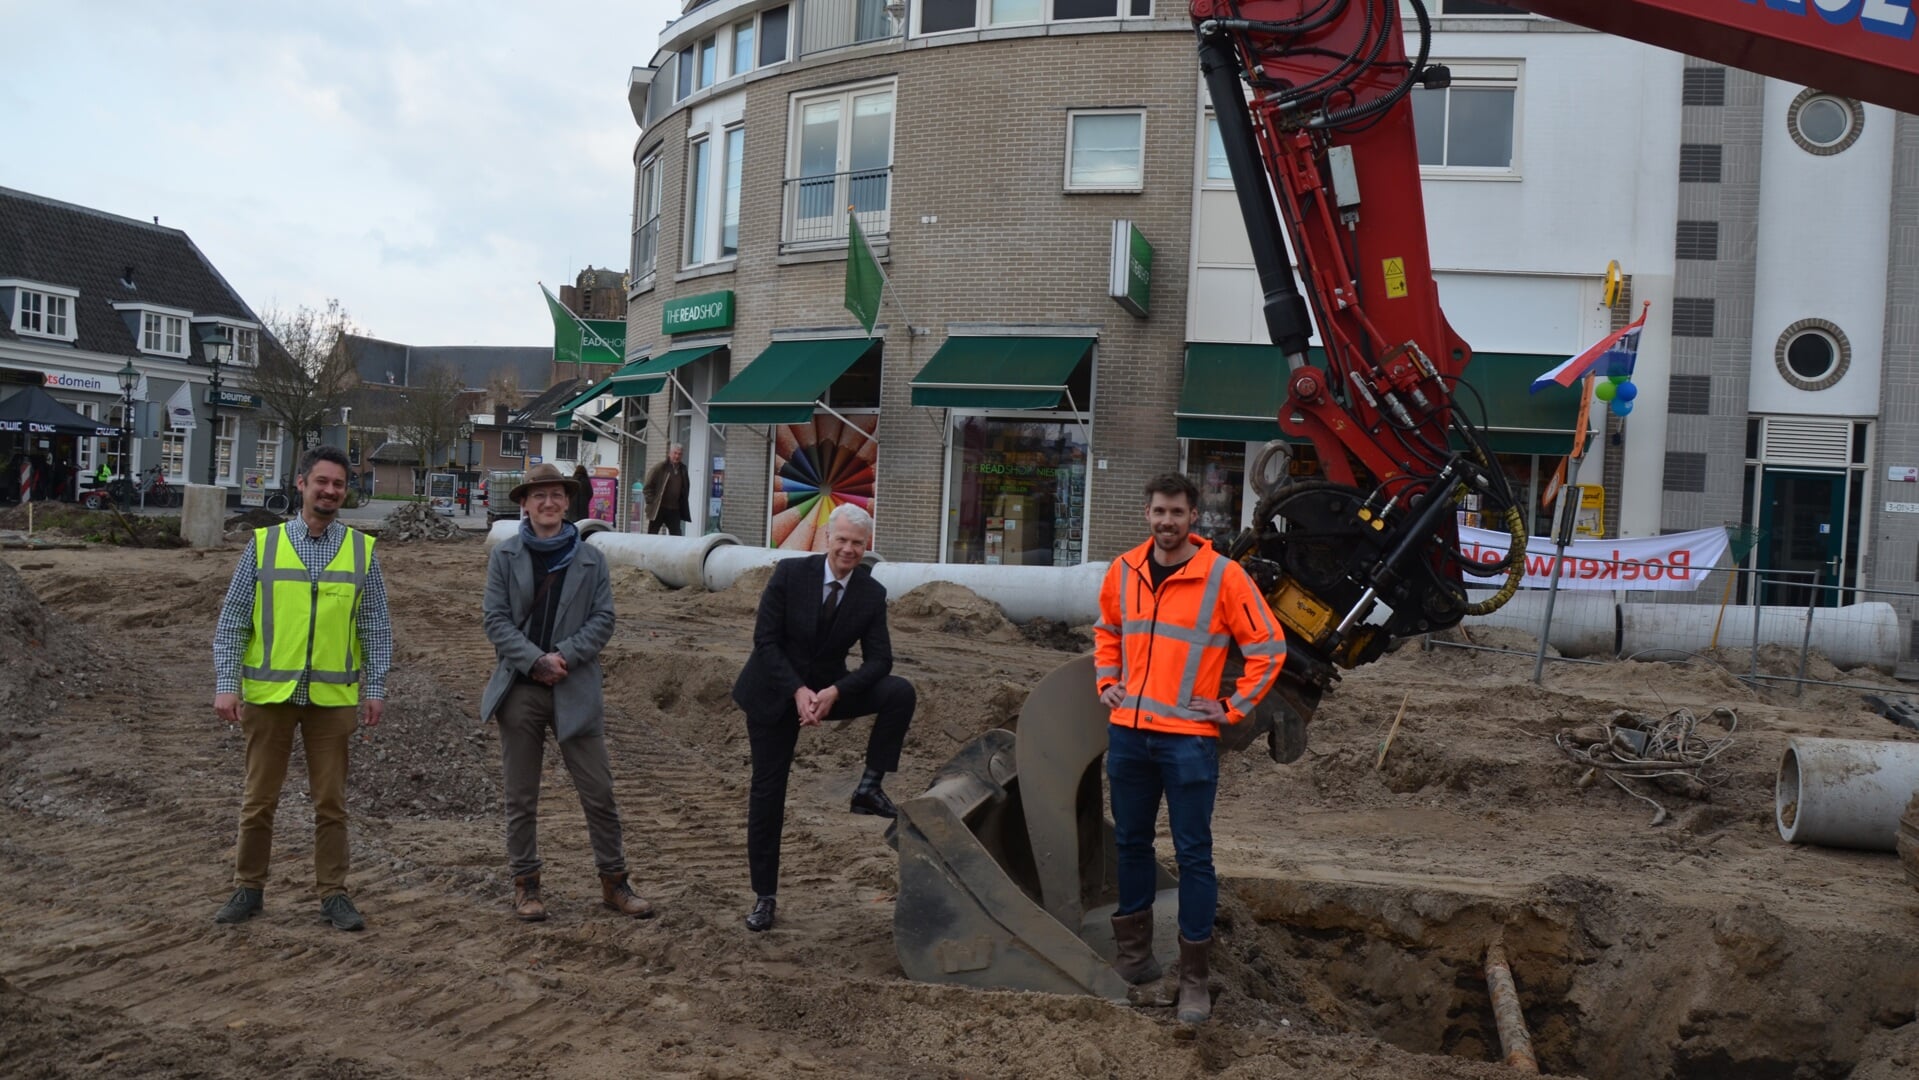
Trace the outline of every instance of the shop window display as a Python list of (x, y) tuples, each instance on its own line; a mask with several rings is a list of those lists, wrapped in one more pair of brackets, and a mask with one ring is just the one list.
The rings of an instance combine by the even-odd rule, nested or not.
[(1229, 540), (1239, 532), (1242, 522), (1244, 482), (1247, 459), (1245, 443), (1195, 440), (1188, 446), (1187, 473), (1200, 490), (1196, 532), (1217, 545)]
[(878, 444), (868, 436), (877, 429), (878, 414), (852, 415), (845, 420), (821, 411), (808, 423), (774, 425), (770, 539), (773, 547), (789, 550), (826, 551), (826, 518), (842, 502), (857, 505), (878, 519), (874, 500)]
[(1083, 561), (1087, 451), (1085, 428), (1071, 419), (1040, 420), (963, 416), (956, 417), (952, 452), (947, 561), (956, 563), (1057, 566), (1076, 565)]

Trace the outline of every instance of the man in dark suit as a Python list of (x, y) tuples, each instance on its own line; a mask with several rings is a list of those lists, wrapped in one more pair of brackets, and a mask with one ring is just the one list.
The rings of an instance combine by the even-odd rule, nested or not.
[[(753, 650), (733, 688), (733, 699), (745, 711), (753, 763), (748, 822), (748, 857), (756, 904), (745, 921), (749, 931), (767, 931), (774, 925), (781, 835), (787, 784), (800, 727), (871, 714), (877, 717), (867, 745), (865, 771), (851, 800), (851, 812), (893, 818), (898, 812), (880, 785), (885, 773), (896, 770), (917, 697), (911, 682), (891, 674), (892, 656), (886, 618), (886, 592), (861, 562), (872, 536), (872, 519), (855, 505), (842, 504), (827, 519), (828, 553), (778, 562), (758, 608)], [(854, 643), (860, 646), (863, 663), (849, 673), (846, 658)]]

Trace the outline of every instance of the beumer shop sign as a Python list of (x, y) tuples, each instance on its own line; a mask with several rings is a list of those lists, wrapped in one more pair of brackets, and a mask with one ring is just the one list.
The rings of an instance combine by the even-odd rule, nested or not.
[[(62, 370), (43, 370), (43, 387), (49, 390), (61, 390), (108, 394), (118, 397), (122, 394), (117, 375), (79, 372)], [(146, 393), (146, 377), (143, 373), (135, 387), (134, 398), (144, 400)]]

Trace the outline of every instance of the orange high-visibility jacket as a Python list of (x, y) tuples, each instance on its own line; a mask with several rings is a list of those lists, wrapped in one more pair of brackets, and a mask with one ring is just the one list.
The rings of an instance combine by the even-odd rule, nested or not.
[(1229, 645), (1236, 641), (1245, 659), (1244, 671), (1226, 704), (1227, 722), (1242, 720), (1273, 685), (1285, 660), (1285, 635), (1260, 592), (1241, 566), (1218, 553), (1204, 538), (1191, 537), (1200, 550), (1155, 592), (1147, 563), (1152, 557), (1152, 539), (1114, 560), (1105, 576), (1100, 597), (1100, 620), (1095, 626), (1096, 685), (1100, 692), (1119, 682), (1127, 695), (1109, 717), (1112, 724), (1178, 734), (1218, 736), (1218, 727), (1188, 705), (1195, 699), (1218, 698)]

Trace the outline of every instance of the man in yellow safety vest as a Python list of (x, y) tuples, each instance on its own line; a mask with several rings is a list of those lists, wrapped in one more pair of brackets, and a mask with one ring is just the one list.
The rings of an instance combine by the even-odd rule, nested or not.
[(348, 460), (340, 449), (322, 445), (304, 454), (296, 473), (302, 512), (293, 521), (256, 531), (232, 577), (214, 638), (216, 685), (214, 708), (221, 721), (240, 724), (245, 737), (246, 777), (237, 848), (235, 891), (214, 917), (220, 924), (240, 923), (262, 912), (274, 820), (296, 728), (304, 741), (315, 820), (315, 882), (323, 916), (338, 930), (363, 930), (365, 922), (347, 895), (348, 845), (345, 793), (350, 740), (362, 715), (370, 728), (381, 720), (393, 644), (385, 588), (371, 538), (336, 520), (347, 490)]

